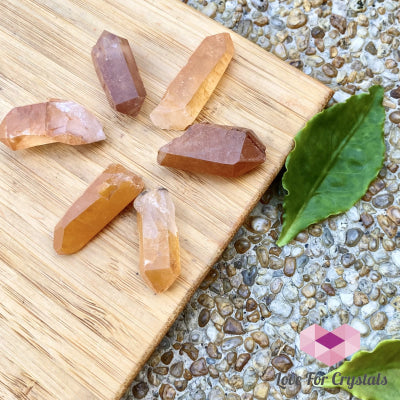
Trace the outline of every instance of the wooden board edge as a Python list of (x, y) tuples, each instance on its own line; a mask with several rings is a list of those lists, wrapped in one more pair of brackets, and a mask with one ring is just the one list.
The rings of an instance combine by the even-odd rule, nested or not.
[[(322, 110), (333, 96), (334, 91), (330, 88), (316, 79), (306, 74), (295, 67), (284, 61), (269, 51), (265, 50), (255, 43), (217, 21), (205, 15), (199, 10), (192, 7), (180, 0), (163, 0), (165, 4), (169, 3), (171, 8), (180, 8), (183, 12), (190, 13), (197, 16), (197, 18), (206, 20), (208, 24), (212, 24), (223, 32), (227, 32), (234, 36), (236, 41), (240, 42), (247, 47), (251, 47), (258, 52), (264, 52), (267, 57), (275, 63), (284, 63), (287, 68), (297, 73), (302, 73), (304, 79), (314, 86), (319, 88), (321, 92), (325, 92), (324, 101), (326, 98), (326, 102), (324, 105), (321, 101), (321, 108), (316, 113)], [(162, 0), (147, 0), (156, 6)]]
[[(258, 190), (245, 210), (234, 226), (230, 234), (221, 246), (220, 251), (215, 256), (210, 263), (199, 276), (192, 287), (187, 292), (170, 317), (167, 323), (155, 338), (153, 344), (146, 350), (145, 355), (140, 361), (132, 370), (128, 375), (126, 379), (123, 383), (120, 390), (115, 394), (114, 398), (109, 400), (120, 400), (127, 391), (136, 377), (172, 326), (178, 317), (182, 312), (192, 297), (211, 269), (221, 256), (224, 251), (235, 235), (238, 230), (243, 224), (245, 220), (250, 213), (274, 180), (283, 167), (286, 161), (286, 157), (270, 176), (270, 178), (265, 183), (263, 187)], [(334, 94), (334, 91), (324, 85), (323, 86), (327, 89), (327, 93), (322, 100), (316, 113), (322, 111)], [(294, 143), (293, 139), (286, 152), (289, 153), (293, 147)]]

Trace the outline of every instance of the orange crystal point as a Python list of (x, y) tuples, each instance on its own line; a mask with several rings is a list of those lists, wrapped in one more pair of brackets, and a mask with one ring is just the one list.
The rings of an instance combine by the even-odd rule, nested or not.
[(54, 248), (58, 254), (71, 254), (76, 252), (83, 247), (130, 203), (137, 197), (144, 187), (142, 179), (119, 164), (111, 164), (86, 190), (81, 197), (76, 200), (56, 226), (54, 233)]
[(215, 35), (206, 37), (192, 55), (187, 63), (181, 70), (169, 86), (159, 105), (153, 111), (150, 116), (152, 123), (162, 129), (170, 129), (183, 130), (193, 123), (213, 92), (229, 64), (234, 54), (234, 46), (229, 33), (221, 33)]
[(11, 110), (5, 117), (0, 125), (0, 141), (2, 142), (13, 150), (18, 150), (45, 144), (57, 142), (65, 143), (71, 145), (78, 145), (92, 143), (106, 139), (100, 123), (95, 116), (79, 104), (74, 102), (55, 99), (51, 99), (49, 102), (17, 107)]
[(157, 293), (163, 292), (169, 288), (179, 275), (181, 270), (180, 263), (180, 255), (178, 233), (175, 221), (175, 208), (168, 191), (164, 188), (161, 188), (153, 190), (145, 191), (140, 194), (134, 202), (134, 206), (138, 213), (138, 225), (140, 244), (140, 272), (145, 282)]
[(229, 177), (238, 177), (248, 172), (264, 162), (266, 158), (265, 152), (266, 148), (252, 130), (244, 128), (212, 124), (203, 123), (193, 125), (181, 136), (164, 145), (159, 151), (157, 160), (161, 165), (198, 173), (205, 173)]
[(146, 96), (146, 92), (134, 57), (128, 41), (126, 39), (113, 34), (107, 31), (103, 31), (92, 51), (92, 58), (96, 72), (110, 104), (112, 108), (122, 113), (132, 116), (136, 116), (139, 112)]

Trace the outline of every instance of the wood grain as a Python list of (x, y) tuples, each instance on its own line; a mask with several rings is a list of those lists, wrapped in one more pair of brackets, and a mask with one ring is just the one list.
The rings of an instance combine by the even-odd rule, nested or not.
[[(240, 179), (195, 175), (160, 167), (156, 162), (157, 149), (181, 133), (156, 129), (150, 123), (149, 114), (159, 101), (169, 83), (205, 36), (228, 30), (178, 1), (166, 0), (1, 0), (0, 5), (0, 118), (13, 107), (58, 98), (77, 101), (93, 111), (102, 122), (108, 139), (103, 143), (77, 147), (56, 144), (15, 152), (1, 146), (0, 155), (0, 398), (32, 400), (105, 400), (118, 399), (158, 343), (249, 212), (281, 168), (292, 145), (292, 138), (310, 117), (324, 107), (331, 95), (330, 90), (246, 40), (233, 33), (236, 55), (216, 91), (201, 114), (199, 120), (252, 128), (268, 146), (266, 164)], [(110, 162), (118, 162), (142, 176), (148, 187), (164, 186), (169, 189), (175, 202), (182, 249), (182, 274), (177, 283), (165, 294), (155, 296), (144, 284), (138, 275), (138, 240), (134, 211), (130, 206), (80, 252), (71, 256), (58, 256), (52, 249), (53, 229), (68, 207)], [(104, 28), (127, 38), (131, 43), (148, 95), (140, 115), (134, 119), (116, 113), (109, 107), (91, 63), (89, 52)]]

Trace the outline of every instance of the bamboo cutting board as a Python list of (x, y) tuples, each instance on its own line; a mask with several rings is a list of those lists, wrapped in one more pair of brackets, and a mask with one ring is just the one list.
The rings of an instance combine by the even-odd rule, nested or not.
[[(205, 36), (227, 30), (176, 0), (1, 0), (0, 7), (0, 119), (13, 107), (43, 101), (51, 97), (77, 101), (93, 111), (104, 125), (107, 141), (87, 146), (73, 147), (55, 144), (16, 152), (0, 146), (0, 398), (32, 400), (117, 400), (156, 346), (249, 212), (281, 168), (292, 145), (292, 138), (310, 117), (324, 107), (331, 95), (330, 90), (246, 40), (231, 32), (237, 55), (198, 120), (247, 127), (255, 131), (267, 146), (267, 163), (239, 180), (191, 174), (162, 168), (156, 164), (157, 149), (181, 133), (156, 129), (150, 123), (149, 114), (159, 101), (169, 83)], [(162, 295), (154, 295), (143, 283), (138, 274), (138, 237), (134, 211), (130, 206), (79, 253), (71, 256), (57, 256), (52, 247), (53, 229), (68, 207), (110, 162), (118, 162), (142, 176), (148, 187), (165, 186), (171, 191), (176, 206), (182, 256), (182, 275), (172, 289)], [(91, 62), (90, 51), (103, 28), (127, 38), (131, 44), (149, 96), (136, 120), (116, 113), (109, 107)]]

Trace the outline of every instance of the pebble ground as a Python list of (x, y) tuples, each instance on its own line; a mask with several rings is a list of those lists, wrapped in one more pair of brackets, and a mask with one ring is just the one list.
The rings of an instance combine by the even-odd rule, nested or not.
[(302, 377), (309, 372), (327, 372), (328, 368), (299, 350), (299, 332), (316, 322), (330, 331), (346, 322), (361, 332), (361, 347), (371, 350), (383, 339), (400, 337), (400, 230), (400, 169), (400, 109), (399, 65), (400, 61), (400, 2), (388, 0), (333, 0), (187, 0), (188, 4), (271, 52), (281, 59), (331, 87), (335, 92), (332, 102), (342, 102), (351, 95), (367, 91), (371, 85), (378, 84), (385, 88), (384, 104), (386, 108), (385, 136), (387, 148), (385, 165), (363, 198), (347, 212), (310, 227), (282, 249), (275, 245), (281, 226), (283, 193), (280, 176), (265, 194), (202, 284), (176, 322), (132, 384), (123, 400), (149, 399), (178, 400), (274, 400), (295, 399), (323, 400), (352, 399), (348, 392), (335, 390), (325, 391), (307, 384), (307, 380), (280, 388), (276, 383), (276, 374), (293, 372)]

